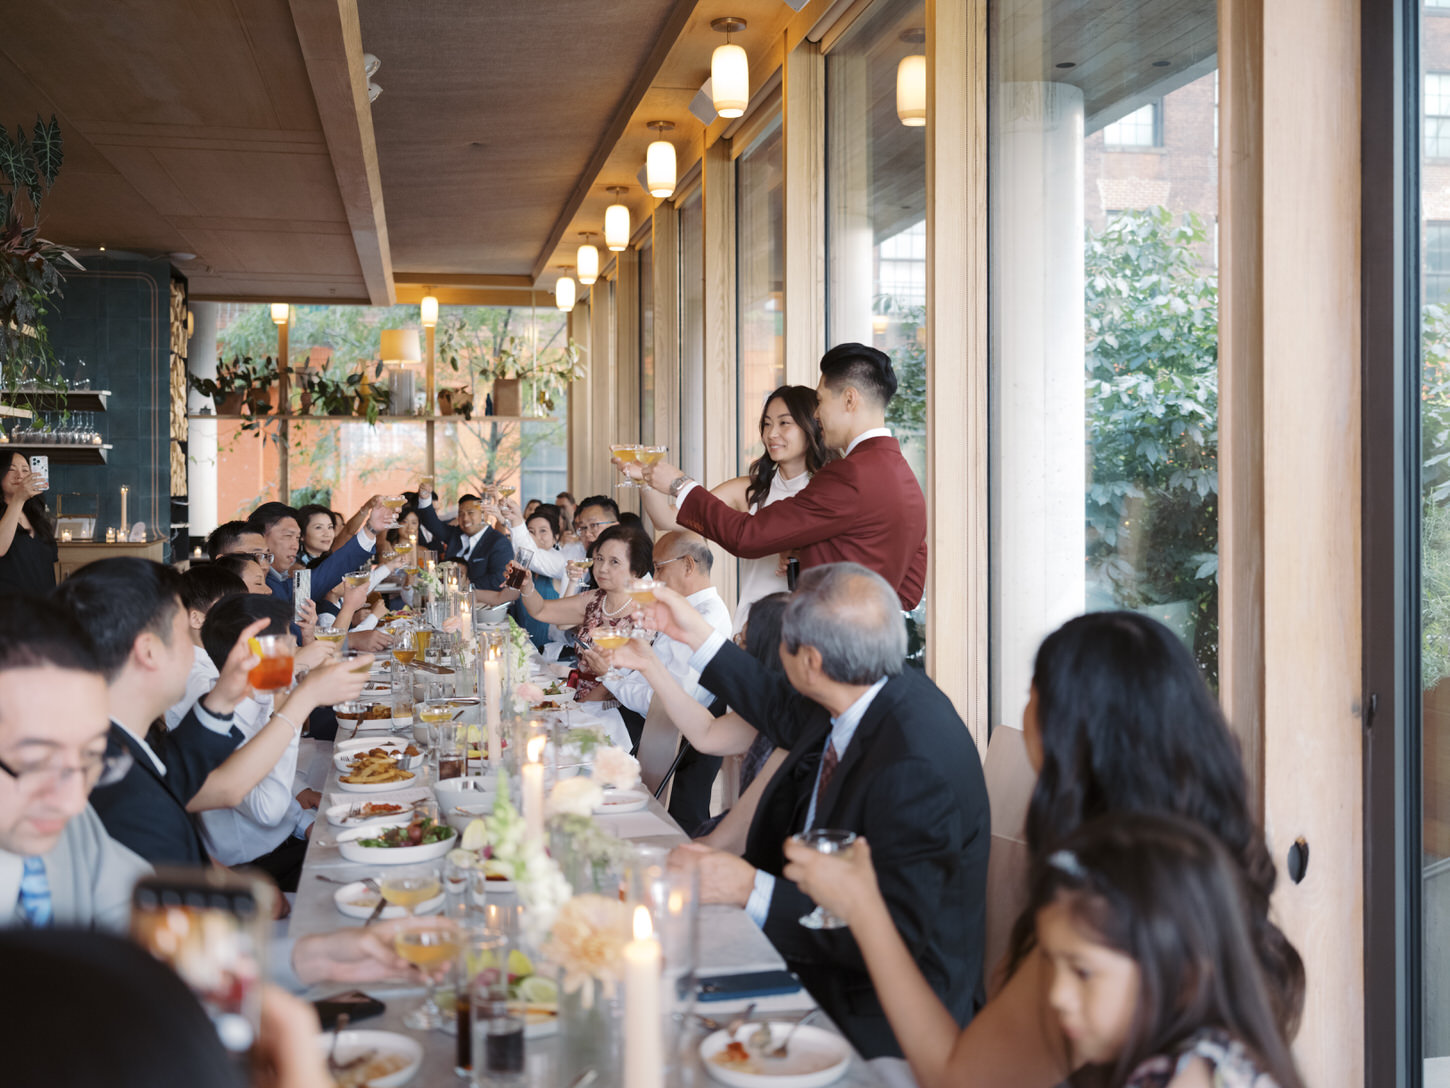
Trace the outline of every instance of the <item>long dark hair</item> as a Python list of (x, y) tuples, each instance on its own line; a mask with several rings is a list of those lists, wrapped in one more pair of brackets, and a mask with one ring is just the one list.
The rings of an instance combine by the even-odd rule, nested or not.
[(790, 598), (790, 593), (779, 592), (760, 598), (752, 604), (746, 622), (744, 648), (768, 669), (777, 672), (784, 672), (784, 667), (779, 652), (785, 607)]
[[(35, 495), (24, 501), (21, 510), (30, 524), (35, 539), (46, 546), (54, 545), (56, 539), (55, 532), (44, 500), (43, 495)], [(14, 458), (18, 458), (24, 466), (28, 467), (28, 462), (22, 453), (11, 451), (12, 461), (4, 466), (7, 472)], [(9, 504), (0, 499), (0, 512)]]
[[(1279, 1028), (1286, 1039), (1295, 1036), (1303, 1006), (1305, 982), (1303, 959), (1268, 915), (1277, 872), (1249, 806), (1247, 783), (1238, 745), (1186, 646), (1162, 624), (1135, 612), (1100, 612), (1073, 618), (1046, 638), (1037, 652), (1033, 677), (1042, 765), (1025, 820), (1029, 854), (1039, 859), (1090, 819), (1111, 812), (1167, 812), (1195, 821), (1213, 832), (1243, 872), (1254, 950), (1264, 970)], [(1010, 964), (1014, 970), (1032, 946), (1032, 916), (1024, 913), (1015, 924)]]
[[(825, 445), (820, 425), (816, 419), (817, 397), (815, 390), (807, 386), (793, 385), (782, 385), (772, 392), (763, 404), (759, 426), (760, 432), (765, 429), (767, 412), (772, 401), (780, 398), (796, 424), (807, 437), (806, 472), (812, 475), (832, 459), (831, 451)], [(746, 498), (747, 506), (756, 504), (768, 494), (778, 467), (766, 451), (751, 463)]]
[(1254, 924), (1246, 900), (1244, 874), (1213, 834), (1201, 824), (1174, 815), (1118, 812), (1099, 817), (1060, 840), (1051, 855), (1036, 858), (1027, 913), (1035, 919), (1049, 904), (1063, 906), (1080, 934), (1129, 957), (1137, 963), (1140, 989), (1124, 1047), (1106, 1072), (1110, 1088), (1121, 1088), (1142, 1063), (1156, 1056), (1176, 1056), (1201, 1030), (1217, 1029), (1244, 1046), (1261, 1071), (1270, 1074), (1279, 1088), (1303, 1088), (1249, 936)]

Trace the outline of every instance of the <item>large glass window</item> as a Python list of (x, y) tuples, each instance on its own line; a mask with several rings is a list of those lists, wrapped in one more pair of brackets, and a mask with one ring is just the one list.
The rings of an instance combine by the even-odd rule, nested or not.
[[(1094, 37), (1094, 24), (1023, 0), (995, 0), (990, 5), (990, 458), (992, 594), (991, 724), (1018, 724), (1027, 697), (1032, 658), (1043, 635), (1084, 610), (1132, 609), (1164, 621), (1189, 645), (1211, 683), (1217, 680), (1217, 287), (1213, 243), (1217, 209), (1214, 58), (1217, 32), (1213, 6), (1147, 0), (1112, 28), (1111, 39)], [(1135, 107), (1151, 94), (1162, 108)], [(1161, 35), (1173, 24), (1172, 49)]]
[(704, 274), (702, 190), (698, 187), (680, 202), (678, 219), (680, 300), (679, 319), (680, 341), (680, 468), (694, 478), (701, 479), (704, 474), (703, 438), (704, 428)]
[(1440, 72), (1430, 72), (1425, 76), (1424, 95), (1424, 155), (1430, 159), (1450, 159), (1450, 73)]
[(737, 208), (738, 355), (737, 380), (739, 427), (739, 466), (742, 472), (762, 451), (758, 430), (760, 410), (766, 396), (784, 381), (783, 275), (784, 241), (782, 128), (778, 117), (736, 160)]
[(925, 419), (926, 213), (926, 162), (925, 127), (903, 125), (897, 111), (897, 72), (903, 58), (924, 53), (925, 5), (917, 0), (878, 3), (856, 21), (827, 56), (828, 341), (832, 344), (855, 341), (875, 346), (891, 355), (900, 385), (887, 418), (919, 480), (926, 481)]

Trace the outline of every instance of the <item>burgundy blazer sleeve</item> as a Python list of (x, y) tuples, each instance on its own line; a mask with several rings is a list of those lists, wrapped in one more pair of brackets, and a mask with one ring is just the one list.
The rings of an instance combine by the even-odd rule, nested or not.
[(903, 581), (897, 590), (904, 610), (909, 611), (915, 608), (921, 601), (924, 593), (928, 554), (926, 541), (923, 539), (913, 558)]
[(677, 512), (677, 523), (718, 543), (734, 555), (744, 558), (758, 558), (819, 543), (847, 530), (852, 522), (851, 511), (855, 509), (856, 489), (850, 476), (842, 470), (843, 462), (834, 462), (817, 473), (797, 496), (779, 501), (758, 509), (754, 515), (732, 509), (701, 485), (691, 490)]

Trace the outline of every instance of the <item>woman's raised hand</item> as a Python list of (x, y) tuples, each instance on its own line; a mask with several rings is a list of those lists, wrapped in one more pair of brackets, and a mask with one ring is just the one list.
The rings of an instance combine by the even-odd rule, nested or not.
[(869, 844), (865, 838), (858, 838), (848, 849), (836, 854), (824, 854), (807, 845), (790, 840), (785, 841), (784, 852), (788, 863), (782, 873), (784, 878), (794, 883), (819, 905), (851, 924), (861, 916), (862, 908), (873, 900), (880, 904), (882, 900), (872, 864)]

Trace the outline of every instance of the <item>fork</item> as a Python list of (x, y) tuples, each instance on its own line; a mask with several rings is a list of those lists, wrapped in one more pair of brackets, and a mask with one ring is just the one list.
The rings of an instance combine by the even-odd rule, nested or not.
[(788, 1044), (790, 1039), (799, 1027), (807, 1021), (815, 1017), (822, 1010), (818, 1008), (804, 1015), (790, 1027), (779, 1045), (772, 1048), (761, 1047), (761, 1052), (765, 1057), (773, 1059), (785, 1059), (788, 1055)]

